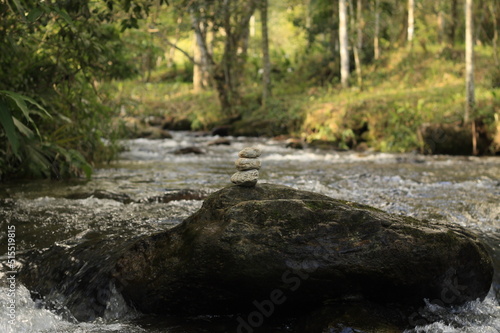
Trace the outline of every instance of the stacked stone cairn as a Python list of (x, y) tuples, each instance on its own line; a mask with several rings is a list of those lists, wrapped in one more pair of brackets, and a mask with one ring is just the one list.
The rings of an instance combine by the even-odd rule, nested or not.
[(261, 149), (254, 147), (247, 147), (240, 151), (238, 155), (239, 157), (235, 162), (236, 168), (238, 171), (232, 175), (231, 180), (235, 185), (246, 187), (252, 187), (256, 185), (258, 180), (259, 174), (259, 170), (261, 166), (261, 162), (259, 158), (258, 158), (261, 154)]

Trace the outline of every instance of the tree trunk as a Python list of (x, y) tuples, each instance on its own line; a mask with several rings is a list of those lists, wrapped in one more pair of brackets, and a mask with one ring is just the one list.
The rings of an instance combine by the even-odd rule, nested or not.
[(380, 33), (380, 0), (376, 0), (375, 3), (375, 18), (374, 39), (374, 59), (378, 60), (380, 57), (379, 35)]
[(208, 45), (207, 38), (208, 32), (202, 28), (200, 23), (196, 15), (192, 14), (191, 17), (194, 34), (193, 49), (194, 47), (193, 58), (193, 89), (195, 92), (199, 92), (204, 89), (208, 88), (210, 85), (210, 77), (212, 74), (213, 63), (210, 52), (208, 49)]
[(236, 64), (236, 59), (237, 47), (235, 44), (232, 26), (231, 23), (231, 12), (230, 8), (231, 4), (231, 0), (224, 0), (223, 23), (223, 27), (226, 36), (224, 46), (224, 51), (221, 63), (216, 72), (215, 78), (218, 83), (219, 98), (220, 98), (222, 110), (224, 114), (232, 116), (234, 107), (239, 98), (235, 83), (233, 79), (233, 69)]
[(456, 30), (458, 23), (458, 0), (452, 0), (451, 7), (451, 19), (449, 33), (449, 44), (453, 46), (455, 42)]
[(193, 90), (197, 93), (209, 87), (209, 71), (208, 67), (209, 65), (207, 57), (207, 52), (203, 52), (203, 46), (204, 44), (202, 40), (203, 36), (199, 34), (195, 30), (193, 41), (193, 56), (194, 60), (193, 69)]
[[(241, 50), (241, 46), (244, 40), (245, 34), (249, 32), (249, 23), (258, 3), (258, 0), (248, 0), (242, 7), (236, 0), (223, 0), (223, 14), (222, 27), (225, 33), (225, 38), (224, 49), (222, 59), (216, 68), (213, 76), (219, 96), (222, 111), (226, 116), (231, 117), (235, 116), (237, 112), (236, 108), (240, 101), (240, 93), (239, 88), (245, 62), (246, 58), (244, 53), (238, 54), (238, 50)], [(235, 14), (239, 10), (239, 14)]]
[(344, 88), (347, 88), (349, 84), (349, 62), (348, 39), (348, 20), (347, 7), (346, 0), (339, 0), (339, 31), (340, 53), (340, 65), (341, 79), (341, 83)]
[(311, 38), (312, 16), (313, 14), (311, 9), (312, 3), (311, 5), (311, 0), (304, 0), (304, 12), (305, 18), (304, 16), (306, 35), (307, 33), (307, 49), (309, 49), (312, 45), (313, 38)]
[(250, 37), (255, 37), (256, 33), (256, 22), (255, 15), (252, 15), (250, 21), (249, 20)]
[(363, 45), (363, 30), (364, 26), (363, 13), (363, 5), (362, 0), (357, 0), (356, 16), (357, 24), (357, 44), (358, 50), (362, 51)]
[(465, 6), (466, 26), (465, 40), (466, 46), (466, 79), (465, 77), (466, 84), (466, 101), (464, 117), (464, 123), (467, 124), (475, 106), (474, 78), (474, 52), (473, 29), (473, 11), (472, 13), (473, 0), (466, 0)]
[(251, 29), (250, 19), (247, 24), (241, 25), (241, 34), (239, 38), (237, 36), (234, 42), (237, 48), (236, 57), (236, 63), (234, 71), (233, 77), (236, 77), (239, 81), (239, 78), (243, 77), (245, 68), (244, 65), (246, 62), (248, 51), (250, 39)]
[[(206, 59), (207, 72), (209, 73), (210, 83), (216, 88), (222, 113), (228, 118), (236, 115), (237, 111), (237, 107), (240, 103), (240, 83), (246, 59), (245, 39), (249, 33), (249, 22), (255, 11), (258, 0), (249, 0), (245, 1), (231, 0), (225, 0), (218, 2), (212, 2), (213, 9), (209, 8), (209, 12), (200, 10), (196, 5), (190, 6), (190, 11), (192, 22), (192, 26), (196, 34), (200, 36), (197, 40), (201, 53), (201, 57)], [(216, 25), (221, 32), (219, 41), (223, 41), (223, 53), (220, 61), (214, 61), (212, 42), (216, 40), (214, 37), (209, 43), (210, 33)], [(182, 51), (193, 63), (197, 64), (197, 61), (184, 51)], [(213, 12), (219, 15), (209, 15)]]
[(413, 43), (414, 35), (414, 20), (415, 0), (408, 0), (408, 23), (407, 36), (407, 40), (410, 46), (411, 47)]
[(261, 0), (261, 9), (260, 7), (261, 15), (262, 39), (263, 72), (263, 83), (262, 105), (265, 107), (268, 99), (271, 95), (271, 68), (269, 52), (268, 27), (268, 14), (267, 16), (268, 8), (268, 0)]
[(498, 52), (498, 29), (497, 20), (496, 5), (493, 0), (489, 3), (490, 11), (492, 16), (493, 28), (494, 33), (492, 41), (494, 60), (495, 58), (495, 63), (496, 67), (499, 67), (500, 65), (499, 57)]
[(438, 41), (440, 45), (444, 42), (445, 24), (445, 18), (444, 5), (443, 0), (439, 0), (437, 3), (438, 8), (437, 9), (438, 13), (437, 17), (438, 33)]
[(194, 31), (193, 38), (193, 58), (195, 62), (194, 61), (193, 68), (193, 90), (196, 94), (197, 93), (201, 92), (203, 89), (202, 74), (201, 64), (202, 60), (200, 48), (198, 42), (198, 34)]
[[(356, 16), (354, 13), (354, 9), (353, 5), (352, 0), (349, 0), (349, 6), (351, 10), (350, 17), (351, 27), (356, 27), (356, 34), (355, 39), (352, 44), (353, 51), (355, 64), (357, 83), (358, 81), (358, 87), (362, 88), (362, 78), (361, 65), (360, 52), (362, 45), (362, 31), (361, 27), (362, 23), (362, 18), (361, 11), (362, 7), (361, 0), (357, 0)], [(356, 19), (353, 18), (356, 17)]]
[(361, 89), (363, 85), (362, 75), (361, 62), (361, 54), (363, 46), (363, 30), (364, 24), (362, 12), (363, 7), (362, 6), (362, 0), (357, 0), (356, 18), (357, 24), (357, 45), (356, 50), (357, 48), (356, 54), (357, 52), (356, 59), (357, 57), (356, 63), (356, 67), (358, 84)]

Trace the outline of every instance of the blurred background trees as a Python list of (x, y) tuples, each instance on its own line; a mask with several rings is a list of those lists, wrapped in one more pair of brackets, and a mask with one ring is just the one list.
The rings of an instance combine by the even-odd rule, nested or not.
[[(428, 129), (474, 125), (474, 140), (490, 140), (482, 153), (495, 153), (500, 149), (493, 140), (498, 126), (500, 73), (498, 55), (498, 36), (500, 5), (496, 0), (410, 0), (406, 1), (386, 0), (222, 0), (168, 0), (101, 0), (93, 2), (86, 0), (44, 2), (24, 0), (0, 0), (0, 162), (1, 178), (29, 176), (67, 177), (90, 172), (91, 165), (112, 159), (118, 148), (114, 140), (127, 134), (123, 125), (127, 117), (161, 118), (167, 128), (206, 130), (222, 125), (229, 126), (234, 135), (288, 135), (300, 137), (309, 143), (328, 142), (339, 148), (369, 147), (382, 151), (432, 151), (426, 136)], [(466, 44), (474, 46), (475, 55), (473, 68), (466, 66)], [(475, 80), (473, 104), (464, 86), (466, 78)], [(467, 30), (465, 4), (470, 4), (472, 30)]]

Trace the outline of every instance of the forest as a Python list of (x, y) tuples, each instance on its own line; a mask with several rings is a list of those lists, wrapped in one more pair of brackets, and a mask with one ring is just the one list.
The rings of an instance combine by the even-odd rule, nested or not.
[(415, 152), (427, 154), (493, 155), (500, 154), (500, 73), (499, 48), (500, 2), (493, 0), (228, 0), (68, 0), (62, 1), (0, 0), (0, 181), (22, 178), (64, 179), (91, 175), (93, 168), (113, 160), (121, 150), (120, 139), (144, 136), (152, 124), (165, 130), (190, 130), (210, 133), (215, 127), (235, 136), (265, 136), (286, 139), (320, 149), (330, 149), (384, 152)]

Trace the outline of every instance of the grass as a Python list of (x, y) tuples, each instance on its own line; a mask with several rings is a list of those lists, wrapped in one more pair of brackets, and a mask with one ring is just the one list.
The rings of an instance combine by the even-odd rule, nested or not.
[[(356, 87), (341, 89), (338, 84), (332, 83), (316, 86), (302, 79), (307, 66), (298, 73), (283, 75), (274, 80), (274, 95), (265, 108), (260, 105), (260, 83), (250, 80), (242, 90), (244, 94), (240, 113), (243, 119), (233, 125), (237, 134), (262, 135), (271, 136), (285, 134), (300, 137), (309, 142), (317, 140), (332, 142), (342, 148), (352, 147), (362, 141), (375, 150), (395, 152), (409, 151), (421, 148), (423, 144), (418, 131), (425, 124), (448, 123), (460, 123), (463, 118), (465, 95), (464, 73), (465, 69), (463, 47), (452, 48), (431, 45), (424, 49), (416, 45), (411, 51), (405, 48), (385, 53), (383, 58), (363, 68), (363, 88)], [(113, 102), (120, 105), (127, 115), (144, 117), (153, 115), (157, 116), (189, 119), (194, 130), (207, 130), (225, 121), (224, 116), (220, 112), (216, 94), (212, 91), (194, 94), (190, 83), (175, 81), (161, 81), (162, 72), (157, 70), (152, 77), (153, 84), (134, 80), (118, 82), (106, 88), (115, 90), (115, 98)], [(500, 107), (500, 87), (493, 83), (500, 78), (500, 71), (492, 70), (492, 51), (490, 47), (476, 47), (475, 73), (477, 109), (474, 117), (482, 119), (491, 136), (495, 135)], [(352, 72), (352, 84), (356, 83), (355, 72)], [(359, 133), (364, 126), (368, 126), (369, 131)], [(311, 69), (312, 74), (318, 69)]]
[[(365, 68), (364, 90), (354, 88), (343, 90), (328, 88), (319, 90), (312, 101), (310, 100), (305, 109), (306, 116), (301, 135), (307, 140), (329, 140), (338, 142), (342, 146), (349, 137), (348, 131), (360, 127), (365, 122), (371, 130), (360, 140), (366, 140), (369, 146), (381, 151), (394, 151), (401, 152), (421, 148), (423, 143), (418, 136), (419, 127), (427, 123), (460, 123), (463, 118), (465, 95), (464, 73), (465, 67), (461, 60), (461, 51), (453, 51), (455, 59), (450, 59), (440, 52), (434, 53), (414, 49), (411, 54), (405, 48), (391, 53), (384, 59)], [(476, 92), (477, 108), (475, 117), (483, 118), (490, 131), (494, 133), (495, 121), (494, 115), (499, 113), (500, 106), (499, 97), (500, 89), (491, 87), (486, 77), (491, 70), (491, 60), (488, 49), (480, 48), (476, 56)]]

